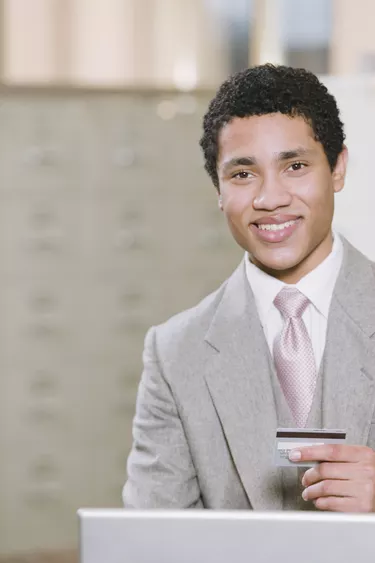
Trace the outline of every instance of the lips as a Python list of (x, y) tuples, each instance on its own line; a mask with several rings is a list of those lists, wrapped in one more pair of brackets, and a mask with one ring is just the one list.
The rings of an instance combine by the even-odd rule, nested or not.
[(257, 238), (260, 241), (264, 243), (281, 243), (288, 240), (300, 226), (302, 219), (300, 216), (290, 215), (276, 215), (278, 216), (264, 217), (255, 222), (250, 225), (250, 229)]
[(284, 215), (279, 214), (281, 215), (266, 216), (261, 218), (254, 222), (252, 223), (257, 226), (260, 225), (273, 224), (278, 225), (289, 222), (290, 221), (295, 221), (300, 218), (300, 216), (287, 214), (289, 215), (283, 214)]

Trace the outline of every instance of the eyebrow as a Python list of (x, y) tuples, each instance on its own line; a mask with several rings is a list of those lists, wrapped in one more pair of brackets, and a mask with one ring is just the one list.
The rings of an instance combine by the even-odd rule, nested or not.
[[(282, 151), (276, 155), (276, 161), (281, 162), (286, 161), (294, 158), (298, 158), (305, 157), (311, 155), (313, 151), (311, 149), (307, 149), (303, 147), (297, 147), (296, 149), (292, 149), (287, 151)], [(257, 164), (257, 159), (251, 156), (242, 157), (234, 158), (228, 161), (224, 164), (222, 169), (224, 174), (233, 168), (237, 166), (253, 166)]]
[(307, 149), (302, 147), (298, 147), (295, 149), (287, 151), (284, 151), (278, 154), (277, 159), (279, 161), (283, 161), (306, 156), (311, 155), (312, 151), (311, 149)]
[(234, 158), (224, 163), (223, 168), (223, 173), (225, 173), (237, 166), (251, 166), (256, 165), (257, 161), (255, 157), (240, 157), (238, 158)]

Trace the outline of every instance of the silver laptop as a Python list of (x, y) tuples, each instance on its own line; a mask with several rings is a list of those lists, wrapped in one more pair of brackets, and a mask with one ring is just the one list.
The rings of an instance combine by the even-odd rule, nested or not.
[(80, 525), (80, 543), (81, 563), (277, 563), (375, 563), (375, 515), (363, 515), (308, 512), (277, 512), (192, 510), (180, 511), (89, 510), (78, 510)]

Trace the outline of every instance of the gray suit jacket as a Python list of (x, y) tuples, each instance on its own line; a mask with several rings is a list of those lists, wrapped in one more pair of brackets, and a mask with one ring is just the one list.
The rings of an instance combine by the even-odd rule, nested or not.
[[(242, 262), (230, 278), (215, 292), (194, 308), (177, 315), (162, 325), (151, 329), (146, 336), (144, 354), (144, 369), (139, 389), (133, 429), (134, 443), (128, 461), (128, 479), (123, 492), (125, 507), (144, 508), (195, 508), (276, 510), (282, 508), (281, 477), (273, 462), (273, 453), (277, 420), (265, 338)], [(324, 362), (323, 403), (322, 407), (323, 427), (347, 429), (347, 442), (353, 444), (375, 446), (375, 266), (344, 239), (344, 258), (330, 306)]]

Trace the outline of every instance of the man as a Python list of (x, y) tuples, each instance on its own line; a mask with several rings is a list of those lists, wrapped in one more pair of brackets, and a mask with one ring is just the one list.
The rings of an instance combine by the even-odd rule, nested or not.
[[(332, 229), (334, 194), (343, 189), (347, 160), (343, 129), (335, 100), (313, 74), (301, 69), (265, 65), (240, 72), (222, 85), (205, 114), (201, 143), (208, 172), (217, 190), (219, 203), (236, 242), (246, 251), (243, 262), (223, 285), (194, 308), (147, 332), (144, 354), (144, 370), (139, 389), (134, 426), (134, 445), (128, 461), (128, 479), (123, 492), (125, 506), (138, 508), (303, 509), (368, 512), (375, 510), (375, 266)], [(344, 445), (307, 447), (293, 453), (293, 460), (322, 462), (304, 473), (296, 467), (277, 469), (273, 457), (276, 427), (339, 428), (347, 429), (347, 441)]]

